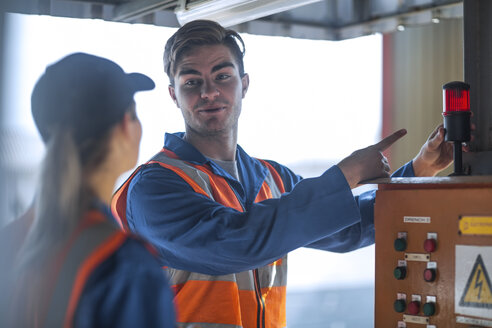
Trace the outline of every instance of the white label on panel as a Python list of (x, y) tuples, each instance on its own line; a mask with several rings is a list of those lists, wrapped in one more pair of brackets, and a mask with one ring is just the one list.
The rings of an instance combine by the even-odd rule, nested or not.
[(398, 232), (397, 235), (398, 238), (402, 238), (406, 239), (407, 237), (407, 232)]
[(427, 268), (430, 269), (436, 269), (437, 267), (437, 262), (428, 262), (427, 264)]
[(398, 300), (402, 299), (406, 301), (406, 294), (402, 293), (397, 293), (397, 298)]
[(426, 217), (408, 216), (404, 216), (404, 223), (431, 223), (431, 219), (430, 217)]
[(427, 239), (432, 239), (437, 240), (437, 233), (427, 233)]
[(426, 303), (436, 303), (436, 296), (426, 296)]
[(472, 325), (478, 325), (482, 327), (492, 327), (492, 321), (488, 320), (478, 319), (474, 318), (470, 318), (461, 316), (457, 316), (456, 318), (456, 322), (459, 323), (469, 324)]
[(426, 262), (430, 260), (430, 254), (422, 253), (405, 253), (405, 259), (408, 261), (415, 261)]
[(428, 324), (429, 322), (429, 318), (427, 317), (404, 314), (403, 316), (403, 320), (406, 322), (411, 323), (424, 324)]

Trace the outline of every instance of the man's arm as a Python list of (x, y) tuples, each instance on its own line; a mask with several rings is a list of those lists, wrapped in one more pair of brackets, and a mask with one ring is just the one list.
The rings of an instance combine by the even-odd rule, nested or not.
[(376, 144), (356, 152), (317, 178), (305, 179), (296, 184), (292, 191), (285, 194), (280, 199), (272, 199), (251, 205), (247, 212), (241, 212), (221, 205), (206, 196), (194, 192), (188, 184), (173, 172), (157, 165), (140, 171), (132, 182), (129, 192), (127, 214), (130, 228), (156, 246), (160, 254), (161, 264), (184, 270), (209, 274), (225, 274), (243, 271), (270, 263), (292, 250), (305, 246), (327, 249), (335, 251), (346, 251), (373, 243), (373, 205), (374, 197), (369, 194), (354, 200), (350, 188), (364, 180), (388, 175), (389, 166), (381, 152), (405, 134), (403, 129)]
[[(360, 222), (343, 230), (336, 234), (331, 235), (315, 243), (310, 244), (308, 247), (338, 252), (345, 252), (357, 249), (374, 243), (374, 209), (375, 191), (371, 191), (362, 194), (356, 199), (360, 209), (361, 218)], [(431, 134), (415, 158), (394, 172), (391, 177), (433, 176), (446, 168), (452, 163), (453, 157), (453, 153), (452, 144), (444, 141), (444, 128), (440, 124)], [(381, 147), (373, 147), (377, 145), (381, 146), (381, 142), (362, 150), (369, 152), (366, 156), (370, 155), (378, 157), (377, 151), (381, 151)], [(384, 148), (400, 138), (398, 136), (400, 131), (382, 140)], [(349, 160), (353, 160), (361, 156), (355, 152)], [(351, 242), (358, 234), (360, 237), (359, 241), (351, 244)], [(384, 156), (382, 156), (381, 162), (385, 164)]]
[(406, 129), (401, 129), (386, 137), (376, 144), (370, 146), (356, 151), (337, 164), (341, 169), (351, 188), (355, 188), (362, 182), (367, 180), (389, 176), (390, 167), (386, 157), (381, 153), (407, 133)]
[[(355, 224), (325, 238), (309, 245), (306, 247), (320, 249), (333, 252), (343, 253), (358, 249), (370, 245), (374, 243), (374, 204), (376, 191), (374, 190), (363, 193), (355, 198), (359, 208), (361, 218), (360, 222)], [(392, 173), (392, 177), (415, 177), (411, 161)]]
[(277, 199), (271, 199), (251, 205), (245, 213), (221, 205), (209, 198), (193, 191), (191, 187), (172, 171), (158, 166), (143, 169), (134, 179), (130, 187), (127, 214), (130, 228), (145, 238), (158, 249), (162, 265), (184, 270), (209, 274), (225, 274), (243, 271), (265, 265), (274, 261), (291, 251), (338, 232), (360, 221), (359, 210), (345, 179), (338, 167), (334, 166), (318, 178), (302, 180), (288, 193)]

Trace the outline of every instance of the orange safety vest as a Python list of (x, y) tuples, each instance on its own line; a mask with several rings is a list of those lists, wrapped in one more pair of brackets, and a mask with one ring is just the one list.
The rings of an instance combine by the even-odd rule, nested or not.
[[(175, 302), (177, 314), (177, 327), (244, 328), (274, 328), (286, 326), (286, 316), (285, 312), (286, 300), (287, 265), (287, 254), (280, 259), (266, 266), (252, 270), (231, 274), (215, 276), (164, 267), (170, 278), (172, 286), (175, 292)], [(155, 163), (174, 172), (188, 183), (195, 191), (208, 197), (225, 206), (244, 212), (243, 208), (236, 195), (226, 180), (221, 176), (214, 174), (207, 165), (197, 165), (181, 160), (170, 150), (164, 148), (144, 165), (140, 166), (116, 192), (112, 202), (112, 211), (123, 229), (129, 229), (126, 218), (126, 204), (128, 188), (132, 179), (142, 166)], [(255, 200), (257, 202), (272, 198), (278, 198), (285, 191), (281, 177), (278, 173), (267, 161), (259, 160), (262, 164), (268, 168), (268, 174)]]
[(14, 295), (15, 304), (25, 304), (36, 313), (35, 319), (35, 327), (72, 327), (75, 313), (85, 285), (92, 272), (104, 261), (118, 250), (128, 237), (127, 233), (119, 229), (112, 224), (98, 211), (92, 210), (86, 214), (83, 220), (69, 238), (60, 252), (54, 259), (53, 266), (48, 266), (39, 291), (43, 291), (43, 302), (33, 304), (29, 295), (30, 290), (21, 284), (17, 290), (23, 290), (22, 295), (18, 294)]

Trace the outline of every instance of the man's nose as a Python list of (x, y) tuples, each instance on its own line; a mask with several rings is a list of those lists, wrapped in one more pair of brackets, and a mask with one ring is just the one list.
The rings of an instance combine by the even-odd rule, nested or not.
[(201, 96), (202, 98), (211, 100), (216, 98), (219, 94), (219, 92), (215, 84), (211, 81), (204, 81), (203, 85), (202, 83)]

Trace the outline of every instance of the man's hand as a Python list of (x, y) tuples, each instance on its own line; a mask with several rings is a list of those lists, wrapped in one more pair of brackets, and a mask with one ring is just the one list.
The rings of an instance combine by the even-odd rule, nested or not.
[[(413, 165), (415, 176), (434, 176), (441, 171), (447, 168), (453, 162), (453, 142), (445, 142), (445, 129), (441, 123), (430, 135), (418, 154), (413, 160)], [(468, 151), (468, 146), (463, 146), (463, 151)], [(472, 131), (476, 128), (472, 123), (471, 129)]]
[(351, 188), (357, 187), (361, 181), (377, 178), (389, 176), (390, 168), (388, 161), (382, 152), (391, 146), (395, 142), (407, 133), (406, 129), (401, 129), (371, 146), (356, 151), (337, 164), (344, 175)]

